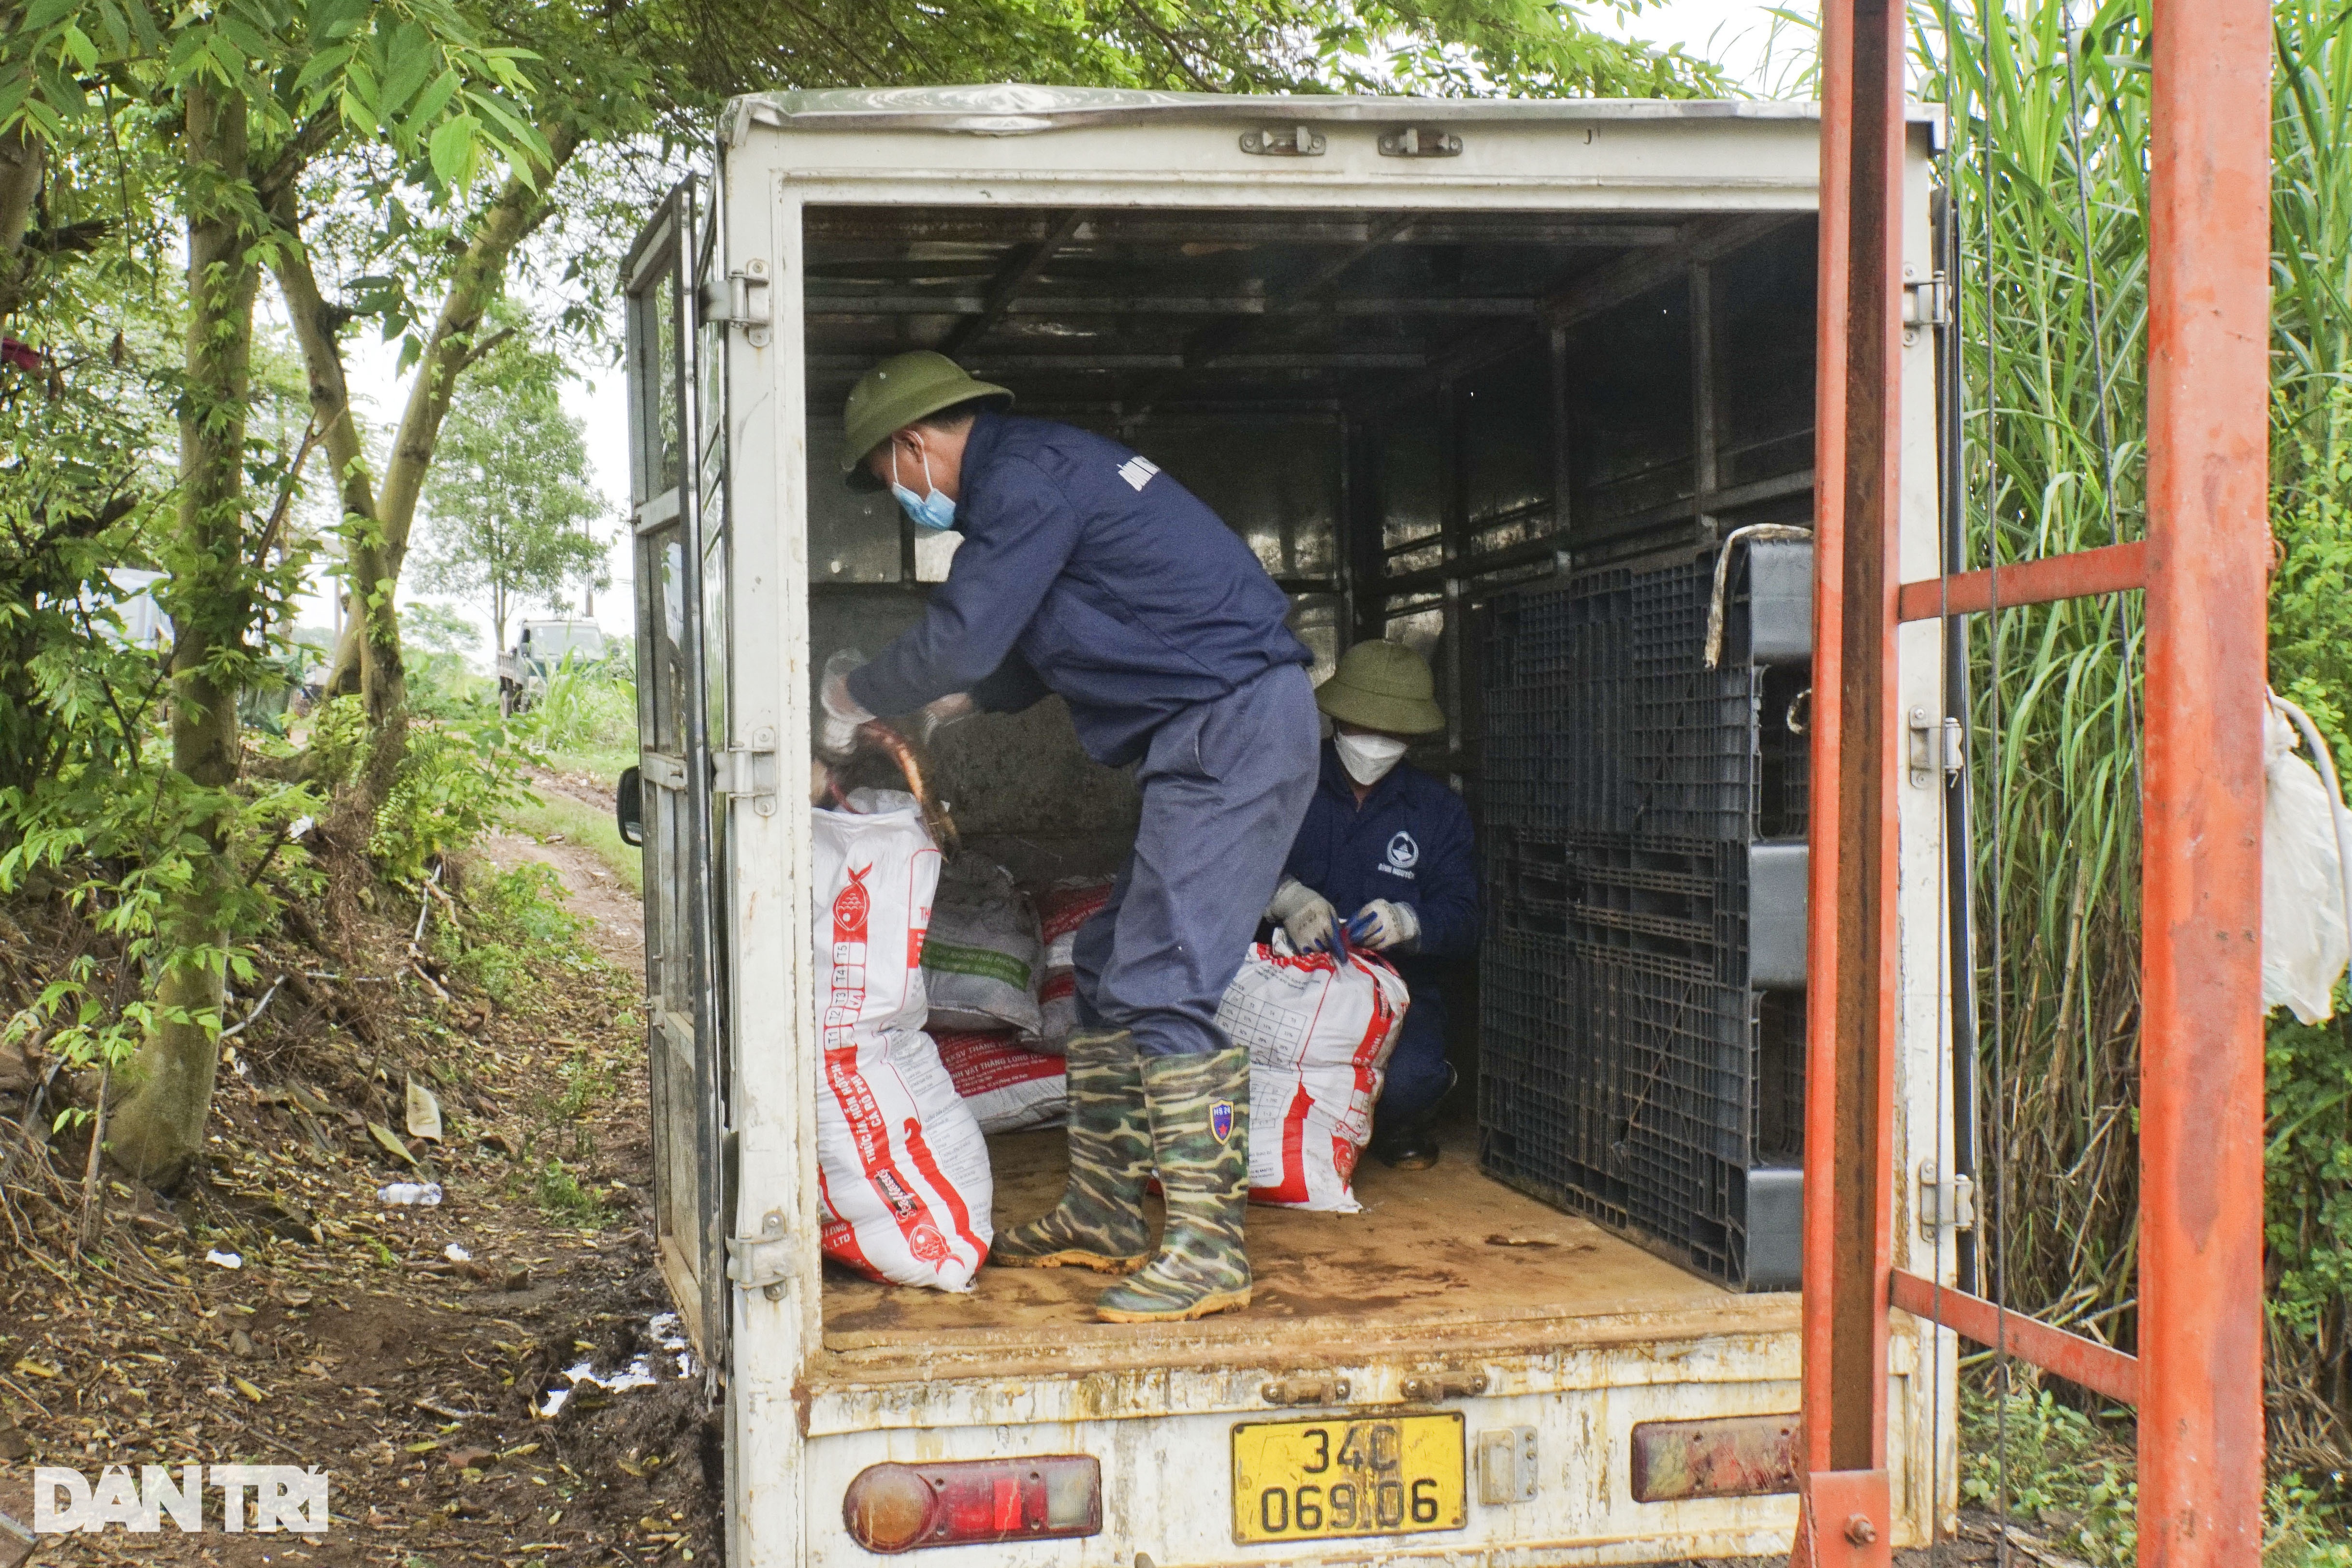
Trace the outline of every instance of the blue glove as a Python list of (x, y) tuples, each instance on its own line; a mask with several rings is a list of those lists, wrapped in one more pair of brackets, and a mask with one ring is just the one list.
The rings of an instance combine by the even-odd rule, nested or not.
[(1346, 924), (1347, 938), (1357, 946), (1376, 952), (1411, 948), (1421, 934), (1417, 917), (1411, 906), (1378, 899), (1365, 904)]

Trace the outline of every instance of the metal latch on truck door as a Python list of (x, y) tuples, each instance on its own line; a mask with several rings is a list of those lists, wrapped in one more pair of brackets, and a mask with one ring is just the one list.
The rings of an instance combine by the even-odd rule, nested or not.
[(1970, 1177), (1956, 1173), (1948, 1181), (1942, 1180), (1937, 1162), (1931, 1159), (1922, 1161), (1919, 1167), (1918, 1226), (1923, 1239), (1932, 1242), (1941, 1229), (1971, 1230), (1977, 1225), (1974, 1184)]
[(1911, 784), (1923, 787), (1933, 782), (1939, 772), (1948, 777), (1958, 775), (1964, 764), (1963, 734), (1959, 719), (1948, 715), (1937, 722), (1924, 706), (1914, 706), (1909, 711), (1909, 776)]
[(753, 746), (730, 748), (711, 752), (713, 794), (719, 795), (750, 800), (758, 815), (770, 816), (775, 813), (779, 782), (779, 761), (772, 743), (772, 732), (763, 728), (753, 734)]
[(785, 1217), (781, 1210), (771, 1210), (761, 1218), (760, 1234), (752, 1237), (730, 1237), (726, 1242), (728, 1279), (746, 1290), (760, 1289), (770, 1300), (780, 1299), (783, 1284), (791, 1278), (791, 1263)]
[(1318, 156), (1325, 153), (1327, 143), (1323, 134), (1306, 125), (1289, 125), (1254, 129), (1242, 133), (1239, 139), (1240, 150), (1248, 154), (1274, 156)]

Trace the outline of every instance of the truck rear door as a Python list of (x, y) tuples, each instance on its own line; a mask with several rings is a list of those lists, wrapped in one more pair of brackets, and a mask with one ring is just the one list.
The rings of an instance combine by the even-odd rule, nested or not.
[(695, 182), (675, 188), (635, 242), (624, 265), (632, 457), (631, 519), (638, 645), (648, 1045), (659, 1263), (707, 1365), (717, 1363), (725, 1330), (721, 1135), (724, 1085), (723, 1027), (713, 939), (711, 772), (706, 661), (701, 464), (697, 461), (697, 341), (690, 274), (698, 254)]

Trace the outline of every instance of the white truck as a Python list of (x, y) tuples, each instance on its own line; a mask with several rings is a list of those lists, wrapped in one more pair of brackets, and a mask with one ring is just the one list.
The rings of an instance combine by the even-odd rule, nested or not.
[[(1802, 527), (1811, 506), (1817, 116), (1803, 104), (1239, 97), (1004, 86), (749, 96), (724, 114), (711, 174), (672, 194), (626, 258), (639, 645), (642, 805), (659, 1251), (725, 1412), (728, 1559), (737, 1568), (844, 1567), (899, 1551), (1034, 1568), (1277, 1563), (1601, 1563), (1785, 1552), (1790, 1542), (1800, 1342), (1790, 1163), (1801, 1140), (1801, 1058), (1775, 993), (1703, 1064), (1652, 1055), (1605, 1010), (1571, 1026), (1514, 1013), (1500, 975), (1506, 931), (1465, 983), (1455, 1059), (1479, 1084), (1434, 1171), (1362, 1173), (1360, 1215), (1252, 1212), (1253, 1308), (1193, 1324), (1135, 1327), (1092, 1321), (1092, 1275), (985, 1270), (969, 1295), (884, 1288), (826, 1268), (819, 1250), (809, 764), (813, 668), (835, 647), (877, 647), (916, 617), (956, 542), (915, 536), (888, 500), (845, 491), (834, 468), (843, 395), (877, 356), (931, 346), (1018, 392), (1022, 409), (1115, 433), (1206, 500), (1259, 551), (1323, 668), (1354, 638), (1392, 636), (1433, 653), (1452, 728), (1424, 763), (1455, 779), (1499, 854), (1497, 608), (1543, 586), (1706, 564), (1749, 523)], [(1033, 882), (1115, 867), (1135, 820), (1127, 775), (1087, 763), (1055, 702), (946, 731), (935, 759), (965, 837)], [(1968, 1164), (1957, 1103), (1944, 793), (1922, 786), (1902, 806), (1896, 1171), (1907, 1184)], [(1921, 296), (1903, 381), (1906, 578), (1943, 571), (1934, 164), (1941, 127), (1923, 111), (1910, 127), (1906, 245)], [(1897, 1311), (1886, 1362), (1895, 1545), (1925, 1543), (1957, 1507), (1955, 1341)], [(1538, 1172), (1512, 1141), (1598, 1050), (1635, 1078), (1592, 1165)], [(1700, 894), (1636, 866), (1567, 893), (1566, 919), (1605, 919), (1628, 945), (1690, 936), (1652, 900)], [(1043, 1210), (1061, 1182), (1058, 1133), (993, 1139), (1000, 1222)], [(1725, 788), (1802, 755), (1803, 695), (1769, 683)], [(1896, 1264), (1955, 1280), (1964, 1238), (1906, 1184)], [(1925, 625), (1898, 634), (1905, 705), (1944, 711), (1942, 634)], [(1655, 1130), (1706, 1102), (1738, 1113), (1685, 1136)], [(1558, 733), (1562, 770), (1611, 736)], [(1638, 618), (1611, 656), (1645, 657)], [(1801, 798), (1777, 808), (1801, 853)]]
[(601, 659), (606, 649), (605, 635), (595, 622), (577, 619), (527, 619), (520, 624), (516, 647), (499, 652), (497, 668), (501, 712), (509, 715), (530, 709), (545, 694), (548, 678), (568, 657), (584, 662)]

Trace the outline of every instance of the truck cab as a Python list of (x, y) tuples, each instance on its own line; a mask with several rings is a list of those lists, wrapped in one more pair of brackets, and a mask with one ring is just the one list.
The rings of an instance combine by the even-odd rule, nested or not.
[[(1810, 104), (1248, 97), (1004, 86), (790, 93), (737, 100), (723, 117), (710, 174), (673, 192), (626, 258), (652, 1102), (660, 1258), (723, 1409), (730, 1562), (845, 1565), (899, 1552), (1070, 1568), (1349, 1562), (1629, 1563), (1786, 1552), (1794, 1526), (1803, 1100), (1803, 856), (1825, 821), (1806, 802), (1819, 120)], [(1253, 1305), (1193, 1324), (1097, 1323), (1092, 1275), (985, 1269), (969, 1294), (877, 1286), (826, 1266), (820, 1250), (814, 1135), (818, 1068), (809, 813), (814, 674), (835, 647), (877, 648), (916, 620), (959, 541), (914, 530), (889, 498), (845, 490), (834, 466), (845, 392), (877, 358), (939, 348), (1039, 415), (1115, 436), (1215, 508), (1286, 592), (1319, 679), (1354, 640), (1391, 637), (1430, 658), (1449, 725), (1412, 754), (1469, 803), (1485, 861), (1487, 936), (1452, 1006), (1451, 1058), (1466, 1080), (1433, 1171), (1360, 1170), (1358, 1215), (1252, 1210)], [(1087, 760), (1055, 700), (942, 731), (929, 761), (966, 841), (1032, 885), (1118, 868), (1137, 820), (1132, 778)], [(1955, 1169), (1944, 795), (1917, 777), (1902, 803), (1896, 1173)], [(1886, 1354), (1895, 1545), (1925, 1544), (1957, 1507), (1955, 1341), (1898, 1312)], [(1926, 312), (1903, 351), (1906, 576), (1939, 573), (1937, 325)], [(999, 1226), (1044, 1211), (1063, 1181), (1058, 1131), (992, 1139)], [(1924, 282), (1937, 271), (1932, 174), (1941, 126), (1924, 112), (1910, 124), (1905, 255)], [(1905, 705), (1945, 710), (1939, 631), (1897, 634)], [(1956, 1279), (1958, 1232), (1897, 1213), (1898, 1267)]]

